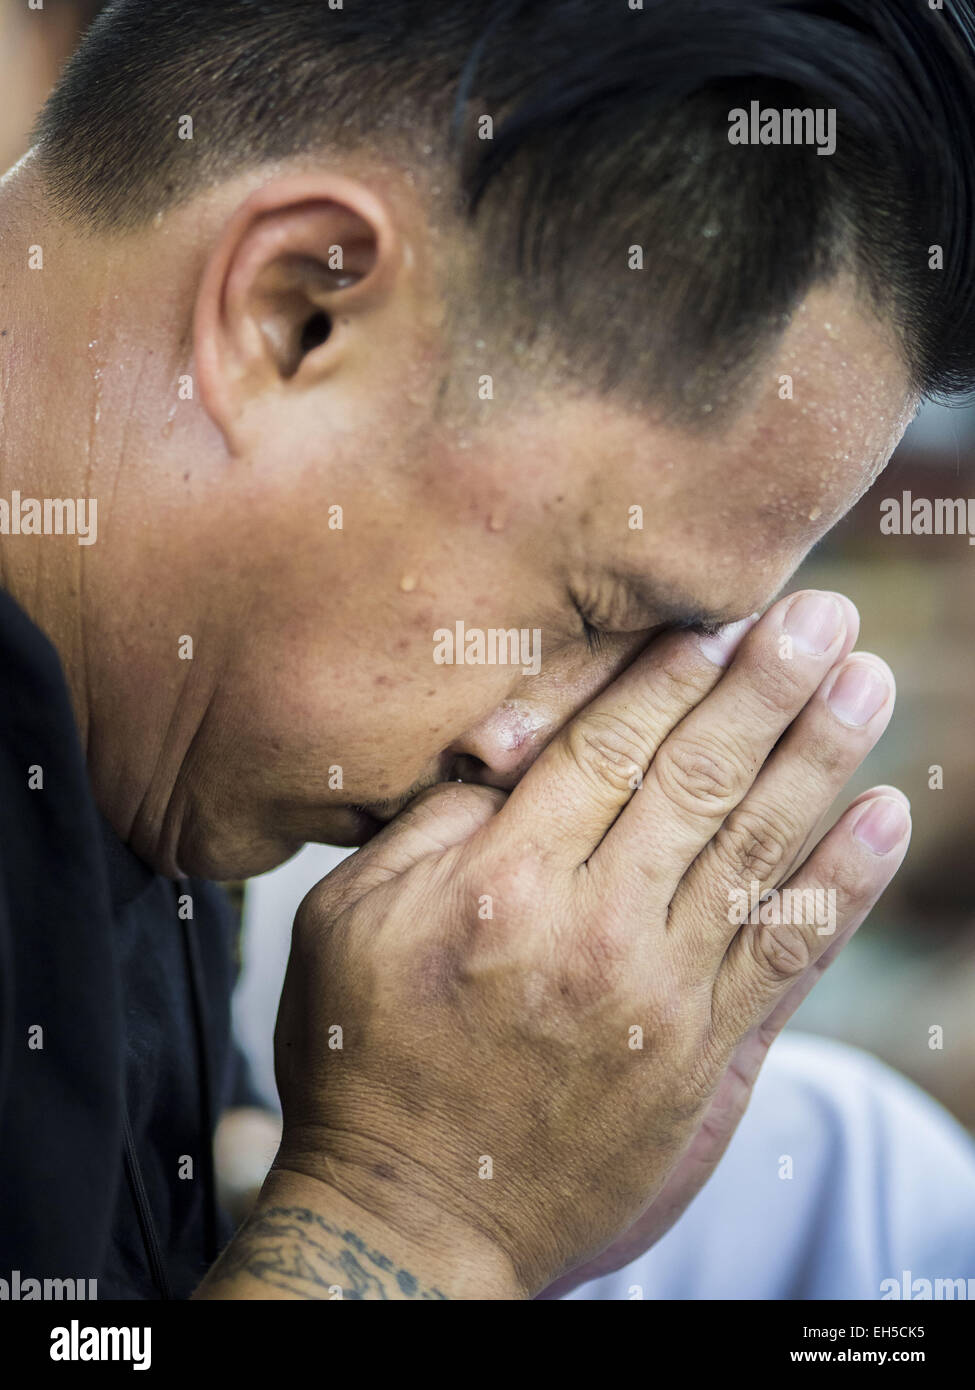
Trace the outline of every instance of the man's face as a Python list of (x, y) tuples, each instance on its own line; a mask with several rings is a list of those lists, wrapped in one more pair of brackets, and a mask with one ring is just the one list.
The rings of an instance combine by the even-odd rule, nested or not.
[[(245, 345), (216, 371), (233, 404), (220, 420), (219, 393), (201, 390), (200, 283), (229, 214), (247, 192), (231, 185), (206, 215), (193, 206), (96, 262), (47, 233), (57, 264), (71, 264), (73, 279), (27, 310), (51, 347), (48, 375), (67, 389), (35, 449), (54, 460), (56, 490), (99, 496), (99, 543), (70, 553), (70, 591), (82, 597), (82, 619), (60, 641), (76, 697), (83, 690), (88, 761), (100, 807), (144, 859), (163, 872), (236, 878), (270, 869), (310, 840), (355, 845), (425, 786), (455, 777), (511, 787), (552, 735), (667, 625), (732, 621), (766, 605), (813, 545), (870, 485), (899, 440), (915, 406), (891, 334), (858, 306), (848, 283), (812, 291), (727, 425), (700, 431), (670, 426), (656, 414), (574, 388), (542, 390), (527, 364), (507, 374), (476, 345), (459, 362), (445, 353), (441, 314), (420, 282), (422, 218), (401, 217), (408, 286), (351, 301), (316, 369), (265, 370), (263, 339), (279, 347), (292, 301), (293, 256), (281, 254), (281, 237), (328, 245), (334, 235), (300, 210), (267, 230), (228, 232), (227, 271), (215, 274), (213, 337)], [(505, 647), (493, 664), (470, 644), (498, 629), (517, 631), (529, 660)], [(440, 394), (446, 371), (471, 385), (466, 405)], [(193, 404), (177, 403), (184, 372), (198, 374)], [(495, 399), (478, 400), (478, 382), (495, 367)], [(603, 634), (592, 647), (579, 611)], [(78, 338), (52, 331), (72, 315)]]
[[(221, 613), (232, 594), (232, 640), (222, 642), (199, 733), (188, 750), (169, 806), (162, 858), (173, 853), (183, 871), (225, 876), (268, 868), (309, 840), (356, 844), (422, 787), (454, 776), (510, 787), (559, 727), (622, 668), (656, 630), (679, 621), (731, 621), (767, 604), (811, 546), (853, 503), (885, 464), (913, 411), (903, 372), (882, 330), (854, 307), (847, 287), (810, 293), (740, 418), (727, 429), (699, 435), (658, 424), (651, 415), (576, 393), (514, 408), (485, 401), (478, 420), (435, 421), (424, 407), (424, 368), (418, 364), (414, 382), (379, 381), (367, 407), (350, 416), (345, 432), (329, 439), (327, 456), (301, 426), (282, 420), (240, 477), (196, 500), (186, 555), (167, 560), (194, 569), (204, 612)], [(442, 636), (472, 629), (523, 629), (539, 668), (465, 661), (467, 642), (452, 653)], [(576, 604), (605, 634), (591, 650)], [(206, 624), (196, 638), (194, 661), (208, 665)]]

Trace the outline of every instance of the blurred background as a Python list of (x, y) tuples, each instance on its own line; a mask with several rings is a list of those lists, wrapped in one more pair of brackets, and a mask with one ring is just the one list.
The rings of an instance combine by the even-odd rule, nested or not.
[[(876, 486), (806, 562), (790, 588), (809, 586), (841, 590), (857, 604), (862, 617), (860, 648), (876, 651), (891, 664), (898, 682), (898, 705), (888, 732), (842, 801), (876, 783), (894, 783), (912, 799), (915, 831), (906, 865), (873, 914), (805, 1002), (792, 1025), (864, 1047), (915, 1080), (975, 1131), (975, 551), (966, 535), (884, 535), (879, 526), (884, 498), (975, 499), (975, 409), (927, 405)], [(236, 1031), (251, 1063), (257, 1089), (270, 1110), (277, 1106), (272, 1063), (273, 1025), (295, 909), (307, 890), (348, 853), (310, 846), (281, 869), (229, 890), (241, 916), (241, 976), (235, 1003)], [(100, 6), (87, 0), (44, 0), (43, 10), (29, 10), (27, 0), (0, 0), (0, 170), (9, 167), (24, 151), (32, 122), (63, 62)], [(943, 1047), (930, 1047), (932, 1028), (943, 1031)], [(254, 1147), (266, 1153), (266, 1137), (255, 1131)]]
[(43, 9), (29, 9), (28, 0), (0, 0), (0, 92), (2, 99), (0, 110), (0, 172), (5, 172), (25, 151), (34, 117), (48, 94), (65, 60), (72, 52), (84, 30), (103, 6), (98, 0), (42, 0)]

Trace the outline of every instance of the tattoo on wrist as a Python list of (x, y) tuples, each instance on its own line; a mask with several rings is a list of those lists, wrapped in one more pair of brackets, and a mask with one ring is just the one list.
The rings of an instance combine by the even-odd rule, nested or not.
[(218, 1261), (208, 1277), (213, 1284), (228, 1281), (242, 1273), (307, 1300), (401, 1298), (447, 1300), (447, 1296), (440, 1289), (423, 1286), (415, 1276), (376, 1249), (351, 1230), (332, 1226), (309, 1208), (294, 1206), (277, 1206), (252, 1217)]

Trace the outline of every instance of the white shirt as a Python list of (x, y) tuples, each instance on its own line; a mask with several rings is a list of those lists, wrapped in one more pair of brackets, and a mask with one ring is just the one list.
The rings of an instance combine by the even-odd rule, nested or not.
[(845, 1045), (788, 1031), (773, 1044), (746, 1113), (720, 1165), (679, 1221), (650, 1251), (616, 1273), (583, 1285), (567, 1299), (632, 1299), (697, 1299), (879, 1299), (903, 1293), (933, 1297), (935, 1280), (966, 1279), (970, 1297), (975, 1297), (975, 1143), (938, 1103), (877, 1060)]

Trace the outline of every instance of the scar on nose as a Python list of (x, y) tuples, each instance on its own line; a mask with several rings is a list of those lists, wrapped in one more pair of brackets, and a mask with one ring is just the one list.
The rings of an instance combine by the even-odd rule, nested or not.
[(533, 735), (545, 724), (545, 718), (540, 714), (507, 706), (505, 711), (506, 717), (499, 731), (499, 741), (506, 750), (511, 751), (519, 749), (532, 739)]

